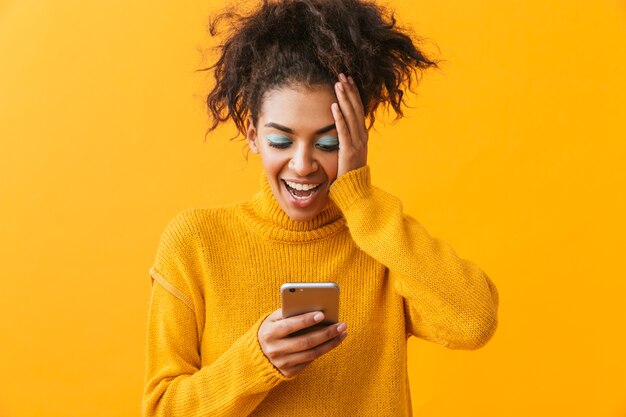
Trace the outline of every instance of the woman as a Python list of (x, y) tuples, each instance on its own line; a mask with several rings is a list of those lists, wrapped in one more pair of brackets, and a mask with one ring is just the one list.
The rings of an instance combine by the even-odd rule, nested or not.
[[(407, 336), (413, 335), (453, 349), (475, 349), (487, 343), (497, 327), (498, 292), (490, 279), (477, 265), (459, 257), (447, 243), (431, 237), (417, 220), (403, 212), (400, 200), (372, 184), (367, 158), (368, 129), (373, 125), (375, 108), (385, 103), (402, 116), (402, 85), (410, 84), (411, 76), (434, 65), (379, 6), (357, 0), (285, 0), (266, 2), (244, 17), (228, 11), (218, 16), (211, 28), (212, 35), (221, 21), (231, 28), (214, 67), (216, 84), (206, 100), (215, 126), (232, 118), (252, 150), (262, 158), (260, 190), (251, 200), (224, 207), (188, 209), (176, 215), (164, 229), (150, 274), (153, 279), (149, 316), (144, 414), (168, 416), (411, 416), (411, 406), (406, 363)], [(341, 289), (340, 322), (297, 337), (286, 336), (321, 321), (324, 315), (314, 311), (282, 320), (279, 291), (281, 284), (295, 281), (335, 281)]]

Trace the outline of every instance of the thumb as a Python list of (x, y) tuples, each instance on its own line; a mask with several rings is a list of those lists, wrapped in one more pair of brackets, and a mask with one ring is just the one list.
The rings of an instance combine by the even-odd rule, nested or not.
[(272, 312), (268, 317), (270, 321), (275, 321), (282, 320), (282, 308), (278, 308), (278, 309)]

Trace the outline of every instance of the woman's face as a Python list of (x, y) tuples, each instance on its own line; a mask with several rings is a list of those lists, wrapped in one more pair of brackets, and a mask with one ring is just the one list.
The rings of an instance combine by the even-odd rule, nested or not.
[[(339, 139), (330, 105), (338, 100), (331, 86), (317, 86), (312, 88), (301, 86), (295, 86), (271, 90), (264, 95), (255, 127), (250, 116), (248, 122), (247, 138), (252, 152), (260, 154), (265, 172), (274, 195), (280, 206), (290, 218), (301, 221), (310, 220), (323, 210), (327, 203), (329, 186), (336, 179), (338, 166), (338, 151)], [(306, 189), (312, 186), (317, 186), (312, 192)], [(305, 188), (303, 190), (295, 190), (291, 187)]]

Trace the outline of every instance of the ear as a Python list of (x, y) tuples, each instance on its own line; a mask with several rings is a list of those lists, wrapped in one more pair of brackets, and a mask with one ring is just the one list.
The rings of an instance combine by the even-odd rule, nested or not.
[(257, 146), (257, 131), (254, 125), (253, 120), (251, 115), (249, 114), (246, 121), (247, 127), (246, 137), (248, 141), (248, 144), (253, 153), (258, 154), (259, 150)]

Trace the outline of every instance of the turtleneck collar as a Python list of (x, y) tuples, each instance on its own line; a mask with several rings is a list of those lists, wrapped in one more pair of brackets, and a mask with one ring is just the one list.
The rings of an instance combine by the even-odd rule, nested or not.
[(299, 242), (321, 239), (338, 232), (346, 227), (346, 221), (336, 203), (330, 199), (324, 209), (313, 218), (309, 220), (301, 221), (295, 220), (289, 217), (279, 204), (274, 195), (265, 172), (261, 169), (260, 180), (260, 190), (254, 195), (252, 199), (240, 205), (240, 213), (246, 222), (258, 233), (271, 239), (277, 240)]

